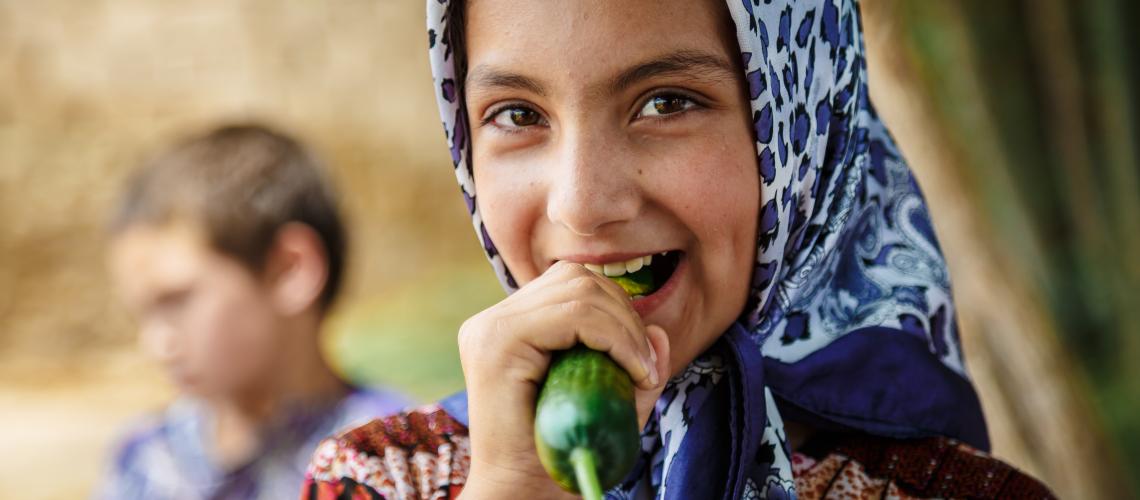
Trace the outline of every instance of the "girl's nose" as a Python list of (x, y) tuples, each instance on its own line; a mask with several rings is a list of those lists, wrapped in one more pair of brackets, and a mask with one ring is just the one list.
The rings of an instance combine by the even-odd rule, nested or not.
[(565, 134), (558, 148), (553, 166), (549, 169), (547, 209), (547, 216), (553, 222), (580, 236), (590, 236), (598, 233), (608, 226), (633, 220), (638, 214), (642, 205), (641, 191), (638, 185), (636, 170), (627, 151), (618, 140), (598, 131), (582, 130)]

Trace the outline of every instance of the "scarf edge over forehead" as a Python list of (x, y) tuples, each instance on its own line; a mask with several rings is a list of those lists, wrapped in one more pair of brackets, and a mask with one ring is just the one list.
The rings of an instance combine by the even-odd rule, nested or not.
[[(755, 374), (742, 384), (760, 384), (784, 415), (817, 425), (903, 438), (937, 435), (960, 439), (980, 449), (989, 450), (989, 441), (979, 401), (964, 368), (948, 274), (923, 197), (908, 166), (869, 102), (860, 18), (855, 0), (774, 0), (757, 6), (748, 0), (727, 0), (748, 84), (761, 191), (757, 251), (749, 301), (738, 322), (718, 344), (722, 354), (711, 358), (762, 359), (763, 370), (734, 370)], [(448, 31), (449, 0), (428, 0), (429, 50), (435, 90), (458, 181), (482, 247), (508, 294), (518, 289), (482, 222), (470, 158), (470, 137), (455, 65), (457, 48)], [(775, 409), (746, 417), (766, 420), (765, 436), (784, 435)], [(763, 356), (741, 356), (739, 350), (757, 350)], [(671, 382), (674, 387), (692, 371), (691, 367)], [(709, 362), (707, 353), (694, 363)]]

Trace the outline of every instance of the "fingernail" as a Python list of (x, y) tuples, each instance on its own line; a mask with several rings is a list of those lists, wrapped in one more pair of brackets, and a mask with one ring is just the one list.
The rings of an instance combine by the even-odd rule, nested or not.
[(659, 376), (658, 376), (655, 364), (651, 365), (646, 366), (649, 377), (649, 380), (652, 386), (656, 387), (659, 381)]

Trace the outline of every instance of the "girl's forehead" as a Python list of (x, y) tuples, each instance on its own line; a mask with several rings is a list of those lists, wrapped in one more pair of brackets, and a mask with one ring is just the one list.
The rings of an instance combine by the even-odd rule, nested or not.
[(510, 69), (512, 74), (539, 74), (548, 78), (600, 84), (602, 80), (614, 80), (631, 67), (656, 59), (677, 54), (701, 55), (703, 59), (718, 59), (721, 66), (730, 65), (738, 59), (731, 19), (724, 3), (718, 0), (588, 0), (566, 2), (520, 2), (516, 0), (479, 0), (467, 2), (464, 24), (466, 58), (470, 77), (487, 68)]

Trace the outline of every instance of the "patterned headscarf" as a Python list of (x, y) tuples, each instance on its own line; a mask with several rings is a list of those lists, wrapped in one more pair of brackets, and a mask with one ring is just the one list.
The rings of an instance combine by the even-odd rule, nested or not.
[[(795, 495), (781, 413), (820, 427), (853, 430), (893, 437), (950, 436), (987, 450), (988, 440), (979, 404), (963, 365), (948, 274), (923, 198), (910, 171), (869, 102), (860, 18), (855, 0), (728, 0), (749, 91), (761, 192), (756, 259), (748, 304), (737, 322), (716, 345), (670, 381), (643, 436), (644, 458), (627, 483), (609, 493), (620, 498), (643, 486), (645, 476), (659, 497), (700, 498), (709, 486), (732, 497)], [(508, 293), (518, 288), (485, 228), (479, 212), (471, 162), (468, 123), (455, 76), (456, 51), (447, 33), (449, 0), (428, 0), (430, 58), (441, 114), (449, 141), (456, 174), (482, 246)], [(707, 455), (720, 438), (728, 455), (712, 462)], [(723, 481), (709, 481), (704, 471), (727, 468)], [(716, 429), (718, 423), (731, 422), (729, 433)], [(685, 477), (702, 475), (701, 483)]]

